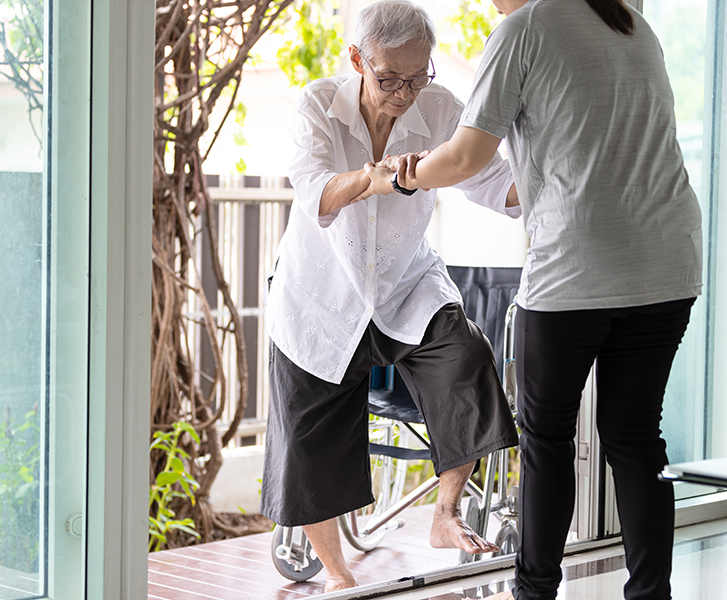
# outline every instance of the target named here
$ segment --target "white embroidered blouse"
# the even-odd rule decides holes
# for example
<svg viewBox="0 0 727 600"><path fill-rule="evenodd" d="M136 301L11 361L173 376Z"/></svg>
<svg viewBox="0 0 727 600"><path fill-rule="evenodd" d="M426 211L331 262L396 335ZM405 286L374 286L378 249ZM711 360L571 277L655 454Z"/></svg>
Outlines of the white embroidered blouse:
<svg viewBox="0 0 727 600"><path fill-rule="evenodd" d="M373 158L372 143L359 106L361 76L356 73L313 81L303 89L298 100L294 122L295 151L289 174L295 193L289 223L278 250L278 259L267 302L267 319L271 339L287 357L304 370L324 380L339 384L371 319L389 337L408 344L419 344L431 318L443 305L462 301L458 290L449 277L443 262L424 237L435 206L436 191L419 191L409 197L399 194L371 197L319 219L319 202L326 184L335 175L360 169ZM464 105L441 85L434 84L422 90L413 106L395 122L384 153L394 155L432 149L449 139L455 131ZM497 155L485 170L458 186L470 200L515 218L520 215L519 207L505 209L505 199L513 180L507 161Z"/></svg>

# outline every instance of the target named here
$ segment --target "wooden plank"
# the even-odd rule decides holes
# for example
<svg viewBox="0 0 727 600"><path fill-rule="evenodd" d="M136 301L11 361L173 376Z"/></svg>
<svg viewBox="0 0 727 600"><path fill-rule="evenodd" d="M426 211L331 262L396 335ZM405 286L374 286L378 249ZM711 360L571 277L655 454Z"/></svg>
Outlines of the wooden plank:
<svg viewBox="0 0 727 600"><path fill-rule="evenodd" d="M326 578L324 570L307 582L294 583L280 575L275 568L271 556L272 532L260 534L150 554L149 559L149 600L303 600L323 593ZM417 575L458 564L459 551L452 549L434 549L430 547L428 539L434 505L407 508L402 514L406 524L403 528L391 532L378 548L368 553L361 553L342 540L344 554L359 583L363 585Z"/></svg>

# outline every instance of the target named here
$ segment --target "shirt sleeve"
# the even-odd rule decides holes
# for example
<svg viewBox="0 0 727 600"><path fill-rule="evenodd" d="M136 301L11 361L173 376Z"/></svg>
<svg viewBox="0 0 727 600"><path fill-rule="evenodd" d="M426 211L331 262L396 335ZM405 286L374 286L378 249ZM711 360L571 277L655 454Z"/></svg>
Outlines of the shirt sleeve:
<svg viewBox="0 0 727 600"><path fill-rule="evenodd" d="M324 189L329 181L337 174L335 170L334 135L332 123L326 112L326 108L321 101L320 95L309 89L304 88L298 100L293 121L293 135L294 149L288 176L295 191L295 200L306 216L315 221L322 227L328 227L335 219L338 212L319 218L320 201Z"/></svg>
<svg viewBox="0 0 727 600"><path fill-rule="evenodd" d="M491 34L485 45L484 54L476 75L472 93L458 124L479 129L501 138L505 137L522 109L521 92L527 69L524 58L527 28L527 22L516 13L504 20Z"/></svg>
<svg viewBox="0 0 727 600"><path fill-rule="evenodd" d="M505 207L508 191L515 181L508 161L503 159L500 154L496 152L494 157L486 167L476 175L453 186L463 191L468 200L516 219L521 215L521 206ZM464 108L461 103L457 101L452 117L448 125L448 138L453 134Z"/></svg>
<svg viewBox="0 0 727 600"><path fill-rule="evenodd" d="M461 189L470 201L516 219L521 215L521 206L509 207L505 206L507 194L514 182L514 178L507 160L504 160L497 151L490 163L478 174L454 186L456 188Z"/></svg>

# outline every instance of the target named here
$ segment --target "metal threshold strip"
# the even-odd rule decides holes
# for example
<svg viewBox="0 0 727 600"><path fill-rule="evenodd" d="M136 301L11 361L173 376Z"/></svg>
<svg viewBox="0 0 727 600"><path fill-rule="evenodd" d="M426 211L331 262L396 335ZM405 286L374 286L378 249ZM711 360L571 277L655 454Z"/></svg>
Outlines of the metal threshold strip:
<svg viewBox="0 0 727 600"><path fill-rule="evenodd" d="M315 600L345 600L377 598L393 594L458 580L514 567L515 555L508 555L468 564L449 567L419 575L357 587L348 590L315 596ZM565 555L567 556L622 544L621 536L617 535L606 539L573 543L566 546Z"/></svg>

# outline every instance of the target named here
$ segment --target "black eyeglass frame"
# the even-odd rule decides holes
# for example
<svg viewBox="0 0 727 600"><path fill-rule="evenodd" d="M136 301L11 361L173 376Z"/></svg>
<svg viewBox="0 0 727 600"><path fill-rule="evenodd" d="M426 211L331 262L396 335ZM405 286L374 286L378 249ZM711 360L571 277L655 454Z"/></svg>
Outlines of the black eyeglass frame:
<svg viewBox="0 0 727 600"><path fill-rule="evenodd" d="M378 82L381 90L385 92L395 92L402 88L405 84L409 84L409 88L413 91L418 91L427 87L431 84L436 75L436 73L433 62L433 60L430 56L430 63L432 70L432 74L421 75L411 79L406 79L393 77L385 78L380 78L376 73L372 65L362 52L357 48L359 54L365 62ZM426 84L420 87L413 87L411 83L419 79L426 79L428 80ZM385 82L399 82L398 87L391 89L385 89L384 86Z"/></svg>

